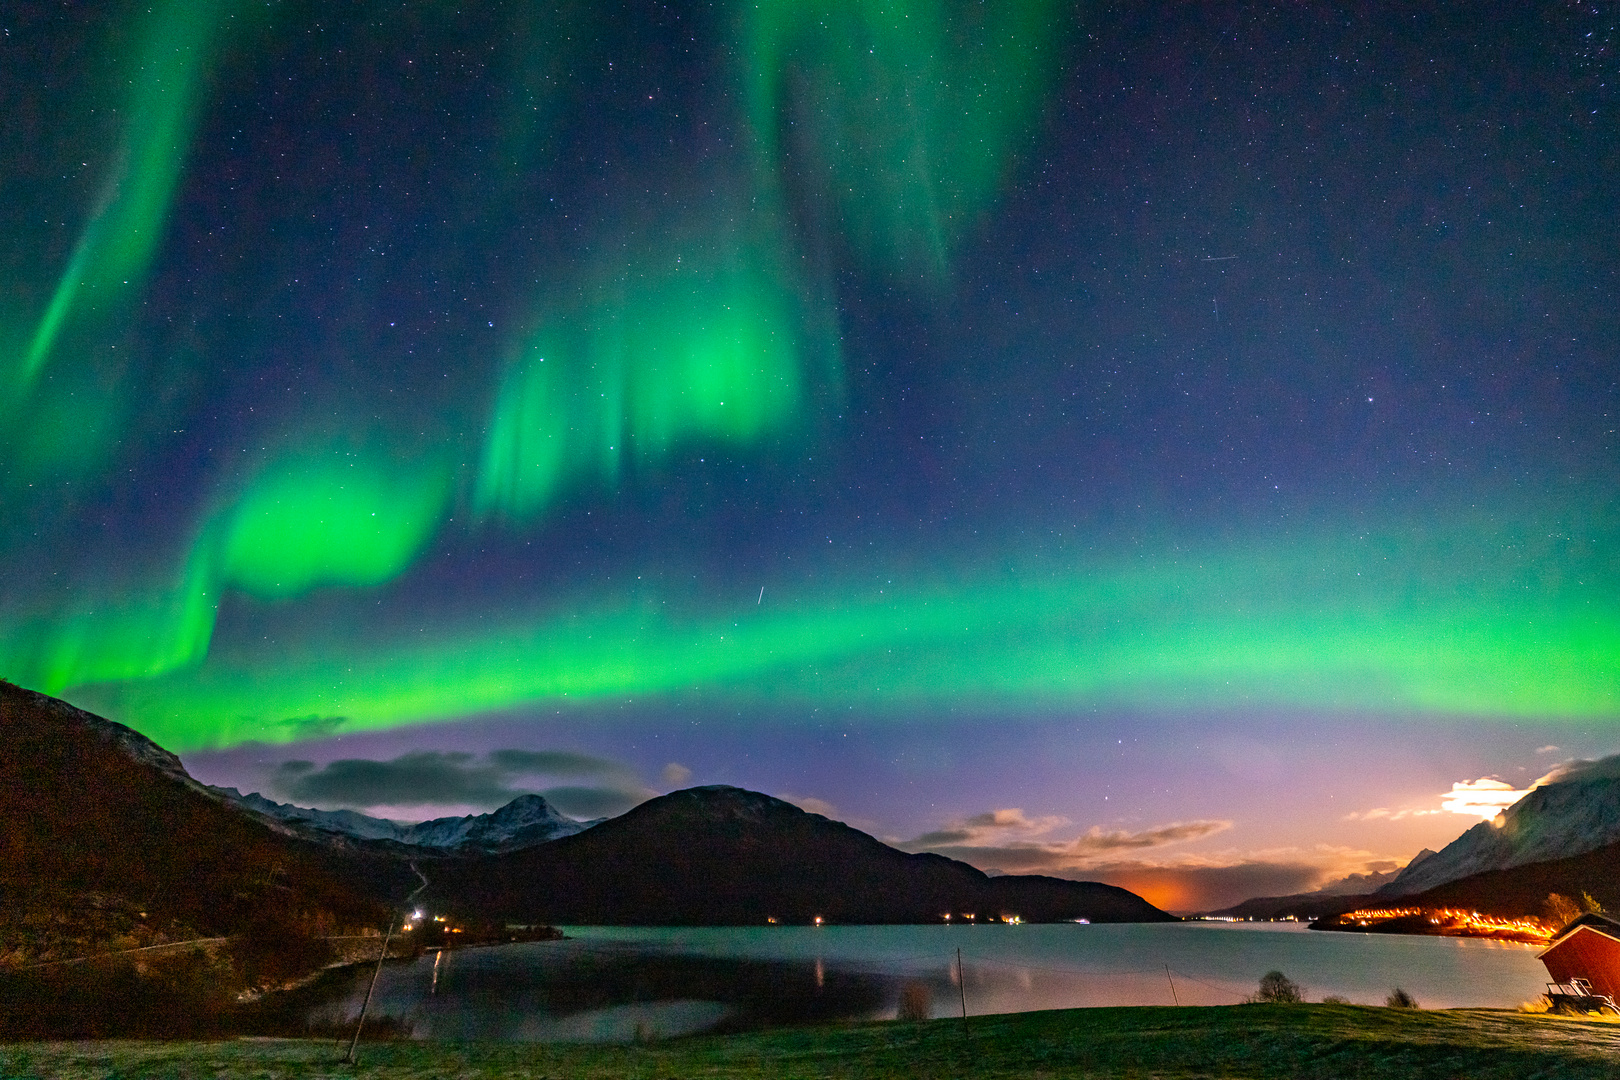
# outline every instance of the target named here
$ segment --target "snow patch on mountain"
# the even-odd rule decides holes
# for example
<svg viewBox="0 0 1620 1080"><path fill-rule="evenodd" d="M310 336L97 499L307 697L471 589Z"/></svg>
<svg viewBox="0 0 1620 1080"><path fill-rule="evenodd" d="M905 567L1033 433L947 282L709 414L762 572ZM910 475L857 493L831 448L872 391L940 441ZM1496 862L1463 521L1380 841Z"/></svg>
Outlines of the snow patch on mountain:
<svg viewBox="0 0 1620 1080"><path fill-rule="evenodd" d="M1560 767L1531 789L1525 797L1489 821L1475 825L1435 855L1414 860L1394 881L1377 890L1381 896L1409 895L1478 873L1575 856L1620 841L1620 755L1591 762L1576 762Z"/></svg>
<svg viewBox="0 0 1620 1080"><path fill-rule="evenodd" d="M307 836L322 839L382 841L461 852L487 852L508 851L577 834L605 819L581 822L558 813L542 796L530 794L520 796L491 813L461 817L444 817L411 824L372 817L350 810L319 810L278 803L256 793L244 795L234 788L211 788L213 792L256 815L270 819Z"/></svg>

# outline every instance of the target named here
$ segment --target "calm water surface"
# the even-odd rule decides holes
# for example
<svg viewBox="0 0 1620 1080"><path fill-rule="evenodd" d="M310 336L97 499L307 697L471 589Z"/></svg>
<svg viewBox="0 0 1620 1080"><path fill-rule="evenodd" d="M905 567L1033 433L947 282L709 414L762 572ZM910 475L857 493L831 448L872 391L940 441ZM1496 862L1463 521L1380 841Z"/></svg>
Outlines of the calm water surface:
<svg viewBox="0 0 1620 1080"><path fill-rule="evenodd" d="M1231 1004L1252 993L1264 972L1279 969L1304 987L1308 1000L1336 994L1358 1003L1378 1004L1398 985L1427 1007L1513 1007L1540 994L1546 977L1533 947L1479 940L1313 932L1293 924L1185 924L1103 925L706 928L569 927L567 940L452 951L385 966L371 1007L374 1015L392 1016L421 1038L602 1041L665 1037L707 1030L742 1030L843 1019L893 1018L903 997L927 1004L933 1016L972 1014L1111 1005ZM356 1014L371 974L366 970L310 1011L311 1020L331 1022Z"/></svg>

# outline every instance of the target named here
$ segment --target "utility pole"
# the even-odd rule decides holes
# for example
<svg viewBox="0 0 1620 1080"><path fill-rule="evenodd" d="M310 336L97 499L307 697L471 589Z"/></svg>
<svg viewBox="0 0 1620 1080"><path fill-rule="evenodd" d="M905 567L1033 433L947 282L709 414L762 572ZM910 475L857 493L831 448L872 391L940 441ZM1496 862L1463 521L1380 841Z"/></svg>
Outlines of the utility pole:
<svg viewBox="0 0 1620 1080"><path fill-rule="evenodd" d="M391 938L394 923L391 919L379 954L379 958L362 1005L355 1033L344 1061L352 1065L357 1063L355 1055L369 1003L372 998Z"/></svg>
<svg viewBox="0 0 1620 1080"><path fill-rule="evenodd" d="M959 990L961 1001L962 1016L965 1035L970 1036L968 1025L965 997L965 981L960 947L957 947L957 969Z"/></svg>

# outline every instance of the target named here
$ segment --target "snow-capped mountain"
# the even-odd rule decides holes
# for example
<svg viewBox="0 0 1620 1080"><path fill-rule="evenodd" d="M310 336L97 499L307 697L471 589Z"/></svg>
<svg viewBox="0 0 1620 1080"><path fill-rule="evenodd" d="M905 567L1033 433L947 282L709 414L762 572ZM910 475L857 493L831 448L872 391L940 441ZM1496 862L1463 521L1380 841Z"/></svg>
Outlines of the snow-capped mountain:
<svg viewBox="0 0 1620 1080"><path fill-rule="evenodd" d="M274 802L257 793L245 795L233 788L211 788L217 794L256 815L270 819L316 840L340 838L370 841L391 841L408 845L471 853L510 851L581 832L603 819L581 822L560 814L540 795L522 795L489 814L439 818L412 824L370 817L351 810L318 810Z"/></svg>
<svg viewBox="0 0 1620 1080"><path fill-rule="evenodd" d="M1593 762L1575 762L1488 822L1480 822L1433 856L1416 859L1391 882L1378 890L1379 895L1394 896L1413 894L1484 871L1505 869L1580 855L1620 841L1620 755Z"/></svg>

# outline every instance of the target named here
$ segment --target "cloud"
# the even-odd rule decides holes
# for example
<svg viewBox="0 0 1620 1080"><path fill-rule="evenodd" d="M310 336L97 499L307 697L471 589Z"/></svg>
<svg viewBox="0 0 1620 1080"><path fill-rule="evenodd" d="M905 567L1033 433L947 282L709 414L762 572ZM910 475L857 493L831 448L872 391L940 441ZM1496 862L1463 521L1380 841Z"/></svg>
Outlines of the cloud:
<svg viewBox="0 0 1620 1080"><path fill-rule="evenodd" d="M1274 861L1251 859L1216 865L1159 865L1128 861L1103 864L1087 870L1086 878L1129 889L1162 909L1181 913L1218 910L1254 897L1290 895L1310 891L1327 876L1322 867L1306 862Z"/></svg>
<svg viewBox="0 0 1620 1080"><path fill-rule="evenodd" d="M691 769L677 762L670 762L663 767L660 777L668 784L672 786L682 785L689 781L692 775Z"/></svg>
<svg viewBox="0 0 1620 1080"><path fill-rule="evenodd" d="M780 797L785 801L809 813L817 814L827 818L837 820L838 816L837 808L829 802L812 796L805 796L789 794L785 794Z"/></svg>
<svg viewBox="0 0 1620 1080"><path fill-rule="evenodd" d="M1517 790L1511 785L1494 778L1485 777L1475 780L1454 783L1449 796L1443 796L1442 809L1452 813L1480 817L1487 820L1493 819L1504 809L1514 804L1528 794L1528 790Z"/></svg>
<svg viewBox="0 0 1620 1080"><path fill-rule="evenodd" d="M1558 751L1562 748L1556 745L1551 744L1537 748L1534 752L1538 755L1549 753L1553 753Z"/></svg>
<svg viewBox="0 0 1620 1080"><path fill-rule="evenodd" d="M1061 817L1029 818L1018 808L991 811L963 819L899 844L904 850L933 852L962 860L979 867L990 867L1009 872L1055 872L1081 869L1095 864L1101 858L1122 851L1151 849L1207 837L1230 828L1229 821L1205 820L1173 823L1139 831L1093 827L1074 839L1062 840L1039 839L1069 822Z"/></svg>
<svg viewBox="0 0 1620 1080"><path fill-rule="evenodd" d="M1352 812L1344 816L1343 820L1353 821L1358 820L1366 821L1381 820L1398 821L1411 817L1430 816L1446 813L1443 809L1406 808L1396 811L1382 807L1360 812Z"/></svg>
<svg viewBox="0 0 1620 1080"><path fill-rule="evenodd" d="M982 829L1020 829L1038 832L1043 832L1067 823L1068 819L1054 816L1031 819L1027 817L1021 808L1007 808L994 810L967 818L963 823L967 828Z"/></svg>
<svg viewBox="0 0 1620 1080"><path fill-rule="evenodd" d="M1207 838L1230 830L1230 821L1207 819L1164 824L1138 830L1094 826L1069 839L1052 839L1048 834L1069 823L1063 818L1029 818L1018 810L1000 810L949 822L942 828L896 845L907 850L929 851L960 859L987 871L1045 874L1069 879L1101 881L1130 889L1164 909L1180 912L1217 910L1253 897L1308 892L1326 882L1356 874L1386 873L1402 864L1382 853L1330 845L1255 851L1174 852L1174 846Z"/></svg>
<svg viewBox="0 0 1620 1080"><path fill-rule="evenodd" d="M1171 860L1123 859L1100 863L1082 871L1064 873L1059 876L1097 880L1130 889L1164 909L1181 913L1218 910L1255 897L1293 895L1351 881L1372 889L1404 863L1372 851L1336 845L1319 844L1307 850L1289 847L1249 852L1227 851L1203 854L1183 854Z"/></svg>
<svg viewBox="0 0 1620 1080"><path fill-rule="evenodd" d="M479 758L467 752L415 751L390 760L338 759L319 767L307 760L285 761L271 773L270 787L297 804L322 808L473 807L493 809L522 794L539 793L566 815L596 817L621 813L653 795L628 767L610 760L571 752L500 749ZM536 781L545 778L597 781L593 783L550 785Z"/></svg>
<svg viewBox="0 0 1620 1080"><path fill-rule="evenodd" d="M1079 852L1108 852L1120 850L1150 848L1202 838L1231 828L1231 822L1218 820L1199 820L1185 823L1175 823L1137 832L1118 830L1103 830L1095 825L1071 844L1071 850Z"/></svg>
<svg viewBox="0 0 1620 1080"><path fill-rule="evenodd" d="M1530 786L1533 788L1559 783L1600 779L1620 779L1620 754L1593 760L1576 759L1560 763Z"/></svg>
<svg viewBox="0 0 1620 1080"><path fill-rule="evenodd" d="M277 769L272 779L275 787L299 804L332 804L356 807L379 805L403 806L441 804L502 805L520 792L507 788L504 771L496 767L475 765L471 754L460 752L417 751L386 761L340 758L319 769L310 769L307 761L286 762Z"/></svg>
<svg viewBox="0 0 1620 1080"><path fill-rule="evenodd" d="M898 845L911 850L933 850L939 845L963 845L972 846L991 845L1002 838L1000 834L1006 831L1017 831L1028 837L1040 835L1069 823L1067 818L1053 816L1030 819L1020 807L993 810L953 822L941 829L926 833Z"/></svg>
<svg viewBox="0 0 1620 1080"><path fill-rule="evenodd" d="M1520 789L1493 776L1454 782L1450 792L1442 794L1440 809L1404 809L1397 811L1382 807L1345 815L1344 820L1383 820L1396 821L1411 817L1450 813L1490 820L1537 788L1560 783L1598 779L1620 779L1620 754L1595 760L1573 760L1560 763L1526 788ZM1556 745L1539 748L1536 753L1557 751Z"/></svg>
<svg viewBox="0 0 1620 1080"><path fill-rule="evenodd" d="M615 787L561 786L547 789L539 793L562 813L580 819L613 816L623 813L655 794L644 790Z"/></svg>
<svg viewBox="0 0 1620 1080"><path fill-rule="evenodd" d="M349 721L347 717L325 717L316 715L288 718L279 722L279 726L288 730L292 740L301 742L322 739L334 734Z"/></svg>

